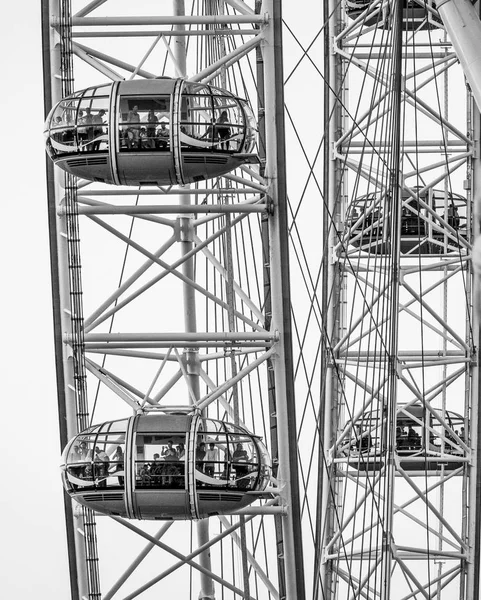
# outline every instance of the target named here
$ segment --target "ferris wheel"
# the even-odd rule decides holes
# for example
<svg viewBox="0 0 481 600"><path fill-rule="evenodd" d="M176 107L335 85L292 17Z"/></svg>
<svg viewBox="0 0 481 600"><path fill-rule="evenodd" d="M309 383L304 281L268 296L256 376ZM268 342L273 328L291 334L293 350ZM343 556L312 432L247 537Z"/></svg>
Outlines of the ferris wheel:
<svg viewBox="0 0 481 600"><path fill-rule="evenodd" d="M47 162L62 467L72 599L157 598L331 600L336 599L477 598L479 547L477 524L478 332L470 252L477 229L472 206L476 194L479 116L443 21L434 3L349 0L301 8L277 1L207 0L191 4L150 2L43 0Z"/></svg>

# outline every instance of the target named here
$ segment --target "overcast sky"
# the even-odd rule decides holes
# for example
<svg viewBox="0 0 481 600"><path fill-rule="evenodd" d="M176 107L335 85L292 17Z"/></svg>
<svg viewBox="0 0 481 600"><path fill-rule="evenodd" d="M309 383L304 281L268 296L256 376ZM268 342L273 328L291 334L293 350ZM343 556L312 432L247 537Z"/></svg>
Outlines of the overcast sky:
<svg viewBox="0 0 481 600"><path fill-rule="evenodd" d="M0 44L2 79L0 102L2 121L1 169L2 175L2 233L0 237L3 281L2 290L3 342L2 346L3 404L3 430L0 436L2 482L0 495L2 530L0 546L2 598L13 600L35 599L64 600L69 597L67 559L65 546L61 480L59 474L60 452L58 431L51 311L50 277L45 177L45 155L43 147L43 106L40 4L39 0L27 0L20 3L5 2L2 6L3 28Z"/></svg>

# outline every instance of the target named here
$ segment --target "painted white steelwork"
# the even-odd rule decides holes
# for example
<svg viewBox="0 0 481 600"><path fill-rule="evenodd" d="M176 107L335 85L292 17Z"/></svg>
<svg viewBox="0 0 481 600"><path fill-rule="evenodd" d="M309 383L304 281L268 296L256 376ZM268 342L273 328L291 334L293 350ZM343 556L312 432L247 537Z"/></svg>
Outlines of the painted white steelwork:
<svg viewBox="0 0 481 600"><path fill-rule="evenodd" d="M149 523L95 515L65 501L73 598L194 598L318 600L428 598L470 600L478 599L480 502L477 491L479 321L473 311L472 242L479 230L475 207L479 184L479 114L465 85L465 74L476 96L470 59L463 73L457 44L443 31L442 16L456 10L456 0L440 4L392 0L331 0L302 7L281 1L204 0L191 10L179 0L170 5L147 0L43 0L46 108L75 90L130 78L179 77L225 89L250 102L258 121L257 164L246 164L221 178L187 186L116 187L67 177L48 166L56 340L62 444L90 424L188 404L214 419L238 424L263 437L273 459L275 478L257 501L234 516L219 515L200 522Z"/></svg>
<svg viewBox="0 0 481 600"><path fill-rule="evenodd" d="M116 187L63 174L48 164L50 182L59 182L49 188L60 410L67 423L61 443L92 424L190 403L196 410L226 422L239 423L263 437L275 459L275 478L254 504L232 516L213 516L198 523L186 521L152 528L153 523L132 523L120 518L94 518L88 510L66 507L72 590L72 598L156 597L160 594L186 598L304 598L304 586L297 478L290 330L286 203L282 127L282 74L280 2L268 0L262 4L211 0L187 15L181 0L168 7L148 0L134 4L115 1L45 0L43 6L45 53L46 110L72 92L104 82L170 76L224 87L247 99L261 119L257 149L261 164L244 166L224 177L187 187L171 186ZM98 115L102 102L91 96L87 108ZM149 442L139 452L149 460L156 442ZM115 498L107 488L104 498ZM167 111L158 118L170 119Z"/></svg>
<svg viewBox="0 0 481 600"><path fill-rule="evenodd" d="M478 136L473 127L473 107L457 58L432 6L403 2L347 2L340 6L330 2L325 31L326 46L331 54L328 69L329 85L326 129L329 133L327 156L330 165L324 180L325 230L329 230L327 271L324 284L325 340L329 377L325 385L324 458L321 498L326 506L319 529L317 595L321 598L477 598L475 579L478 558L476 536L477 359L478 331L472 304L471 246L473 235L473 165Z"/></svg>

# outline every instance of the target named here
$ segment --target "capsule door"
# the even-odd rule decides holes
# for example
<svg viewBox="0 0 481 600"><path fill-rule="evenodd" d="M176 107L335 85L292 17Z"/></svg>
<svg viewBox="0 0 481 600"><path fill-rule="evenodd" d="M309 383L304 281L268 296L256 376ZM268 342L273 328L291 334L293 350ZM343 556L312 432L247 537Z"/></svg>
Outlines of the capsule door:
<svg viewBox="0 0 481 600"><path fill-rule="evenodd" d="M130 467L130 486L131 494L130 501L132 517L142 519L189 519L190 513L187 485L186 429L188 418L184 416L168 420L168 427L159 425L162 421L154 417L139 416L134 419L130 449L131 454Z"/></svg>
<svg viewBox="0 0 481 600"><path fill-rule="evenodd" d="M164 185L177 183L173 162L172 107L172 95L166 92L148 93L123 93L121 85L116 97L116 126L113 140L115 151L112 155L112 159L117 163L113 165L113 172L117 174L118 179L117 183L123 185Z"/></svg>

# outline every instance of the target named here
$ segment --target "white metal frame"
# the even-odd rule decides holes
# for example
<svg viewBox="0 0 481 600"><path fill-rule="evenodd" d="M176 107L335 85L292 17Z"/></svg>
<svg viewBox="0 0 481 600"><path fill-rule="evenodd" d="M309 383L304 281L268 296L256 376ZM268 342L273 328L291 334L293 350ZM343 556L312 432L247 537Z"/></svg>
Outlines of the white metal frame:
<svg viewBox="0 0 481 600"><path fill-rule="evenodd" d="M326 598L372 598L450 597L473 598L474 494L476 483L476 428L477 368L476 364L477 324L471 309L472 282L470 268L472 203L471 166L475 148L469 122L467 135L459 125L459 114L448 117L448 103L456 90L444 86L443 77L459 68L449 40L439 39L443 32L437 29L430 45L428 32L406 32L403 58L409 66L403 77L402 106L412 107L420 131L418 140L413 138L407 123L401 149L404 167L401 173L404 207L415 197L425 212L420 218L431 224L426 241L441 240L440 256L419 254L420 243L401 254L398 276L394 261L368 241L374 230L370 215L385 204L387 164L383 163L388 141L381 126L389 117L388 106L381 108L391 92L388 71L393 50L386 45L391 31L378 29L376 44L375 26L363 24L369 16L395 11L395 3L374 3L356 20L341 17L336 3L330 3L332 52L331 71L332 102L330 112L329 146L332 150L330 204L333 231L330 247L330 300L327 319L332 378L326 401L330 402L324 436L327 460L323 487L325 499L331 489L324 524L320 577ZM359 471L349 450L354 431L364 423L366 413L382 405L393 376L388 369L388 361L394 361L396 394L400 399L396 415L417 401L423 402L428 412L443 429L441 455L446 467L422 469L425 459L414 459L409 469L402 468L402 456L388 445L382 459L370 451L371 471ZM463 237L421 197L444 185L446 199L451 190L466 195L467 234ZM347 218L349 203L362 195L350 181L364 180L364 187L378 196L375 204L351 221ZM386 352L388 326L393 316L385 304L399 293L398 316L401 328L413 327L411 340L395 327L400 342ZM373 99L368 108L356 113L356 88L351 73L365 73L372 81ZM463 440L447 423L444 411L454 405L470 425L470 440ZM438 81L443 94L441 104L426 101L423 89ZM466 171L464 190L456 172L462 166ZM429 340L424 349L417 346L420 334ZM411 532L410 543L405 543L403 529ZM430 425L420 423L430 435L435 431ZM461 465L453 471L447 469L454 461ZM415 176L422 182L419 189L412 182ZM379 64L386 64L386 71L376 72ZM390 464L394 469L394 479L389 473ZM454 447L462 456L453 457Z"/></svg>
<svg viewBox="0 0 481 600"><path fill-rule="evenodd" d="M132 77L155 77L147 66L162 39L167 48L167 58L177 76L193 68L185 54L185 40L192 44L201 36L218 39L232 32L232 39L248 38L188 79L208 82L234 68L251 53L260 50L265 68L266 161L264 174L249 166L199 188L117 189L79 180L75 194L81 228L80 241L86 251L82 266L85 317L82 344L89 383L90 411L95 404L95 380L116 414L102 413L102 421L117 417L118 410L137 411L162 404L176 384L184 380L189 402L200 412L211 408L239 419L230 397L238 387L268 367L274 369L277 415L272 415L279 433L279 472L270 489L273 498L239 512L237 519L218 518L222 533L209 532L208 519L198 523L198 550L191 552L177 550L174 545L189 546L188 528L181 524L173 524L181 532L167 543L160 540L172 534L170 523L152 535L147 529L116 518L112 519L149 542L138 554L134 550L131 565L118 575L103 597L112 599L129 582L148 597L151 586L186 564L201 572L195 596L215 598L214 581L238 596L253 598L248 581L260 587L254 597L301 598L303 585L293 496L297 491L291 471L290 427L287 394L289 370L285 368L284 347L289 341L283 326L287 319L281 283L286 272L281 252L286 236L279 222L279 161L277 154L276 125L280 108L275 86L279 78L279 28L272 26L280 3L267 1L256 15L254 7L237 0L210 5L229 14L184 16L180 0L171 15L96 17L96 11L115 10L113 2L73 3L76 13L68 15L69 2L49 0L50 51L52 103L61 99L62 58L58 35L65 23L71 32L74 60L81 59L103 78L122 80L124 71ZM269 331L265 329L262 298L253 298L250 281L234 281L215 246L227 231L234 232L258 214L268 214L271 244L269 261L272 278L272 312ZM65 204L64 175L55 168L56 190L50 199L58 216L56 227L57 248L52 251L59 256L59 295L65 390L61 390L68 422L68 438L78 431L78 413L71 346L78 341L71 328L68 252L65 247L66 223L71 209ZM134 316L129 307L165 280L173 277L182 283L185 306L185 332L157 329L143 330L141 312L136 333L128 323ZM70 546L71 563L76 564L77 588L72 590L73 597L93 598L102 582L102 556L94 585L87 565L92 557L85 553L85 539L95 545L94 536L111 536L112 526L101 521L85 523L85 511L75 509L75 541ZM93 301L89 270L99 266L106 274L128 249L142 256L125 281ZM229 314L238 331L219 330L198 332L195 297L205 298L219 314ZM135 572L156 545L176 557L177 563L139 585ZM219 550L211 560L211 550L229 535L234 547L239 544L243 574L239 583L230 566L219 572ZM147 228L160 227L171 231L157 250L126 232L123 217L130 216ZM195 269L203 257L219 281L233 289L230 301L221 289L210 290L208 281L199 281ZM135 65L124 58L117 39L140 39L141 54ZM89 246L93 223L107 234L115 250L103 252ZM247 427L253 427L252 416L268 415L267 397L253 398ZM225 362L233 370L214 381L207 366ZM108 319L122 319L125 312L127 318L118 334L105 329ZM137 377L134 364L157 362L153 376L142 366ZM95 359L95 354L117 360L113 368ZM211 234L203 237L196 232L201 225L211 226ZM267 548L262 565L256 536ZM169 255L177 244L183 249L175 262ZM279 519L277 540L270 515ZM156 275L146 278L147 270L158 267ZM141 203L146 194L152 197L152 204ZM109 40L113 40L108 51L102 49ZM243 277L247 268L235 267ZM90 38L88 46L78 41L83 38ZM246 534L253 520L258 523ZM196 203L201 195L206 204ZM150 319L158 320L155 310ZM120 364L133 365L124 370Z"/></svg>

